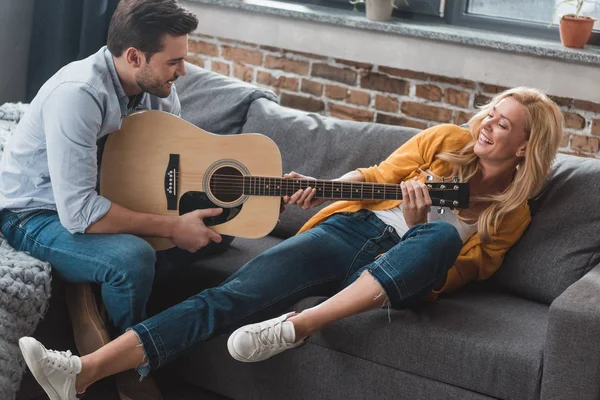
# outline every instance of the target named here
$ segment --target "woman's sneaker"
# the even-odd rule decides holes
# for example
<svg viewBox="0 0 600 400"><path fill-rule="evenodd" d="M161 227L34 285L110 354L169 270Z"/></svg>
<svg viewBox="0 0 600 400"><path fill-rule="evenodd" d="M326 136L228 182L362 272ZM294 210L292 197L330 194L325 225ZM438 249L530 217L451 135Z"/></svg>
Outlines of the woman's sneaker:
<svg viewBox="0 0 600 400"><path fill-rule="evenodd" d="M63 352L48 350L38 341L30 337L22 337L19 341L19 345L24 358L30 370L37 381L45 391L51 400L77 400L78 398L75 387L76 375L81 372L81 361L79 357L72 355L69 351Z"/></svg>
<svg viewBox="0 0 600 400"><path fill-rule="evenodd" d="M304 343L304 339L295 343L296 336L294 326L292 322L287 321L288 317L295 313L289 313L276 318L242 327L233 332L229 338L227 344L230 355L235 359L242 362L256 362L265 360L286 350L297 347Z"/></svg>

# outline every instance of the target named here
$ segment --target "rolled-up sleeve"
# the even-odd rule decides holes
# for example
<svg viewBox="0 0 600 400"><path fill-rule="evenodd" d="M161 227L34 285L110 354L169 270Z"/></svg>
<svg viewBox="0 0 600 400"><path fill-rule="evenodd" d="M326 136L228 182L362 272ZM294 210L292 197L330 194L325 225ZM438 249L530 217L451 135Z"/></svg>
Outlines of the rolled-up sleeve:
<svg viewBox="0 0 600 400"><path fill-rule="evenodd" d="M43 126L47 144L47 154L50 177L58 213L62 225L71 233L84 233L89 226L103 217L110 210L111 202L96 192L97 170L97 137L102 125L103 116L99 101L95 96L94 89L83 83L66 82L57 87L45 101L42 107Z"/></svg>

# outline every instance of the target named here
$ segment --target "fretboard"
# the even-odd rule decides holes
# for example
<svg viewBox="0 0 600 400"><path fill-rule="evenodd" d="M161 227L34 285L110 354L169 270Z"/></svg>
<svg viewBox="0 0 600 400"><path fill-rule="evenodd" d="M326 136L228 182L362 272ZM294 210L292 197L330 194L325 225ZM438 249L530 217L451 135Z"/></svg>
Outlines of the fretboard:
<svg viewBox="0 0 600 400"><path fill-rule="evenodd" d="M358 182L321 180L293 179L288 179L268 177L246 176L243 179L243 193L247 195L258 196L291 196L299 190L310 187L316 189L315 197L344 200L356 200L360 199L371 200L395 200L402 199L402 193L399 185Z"/></svg>

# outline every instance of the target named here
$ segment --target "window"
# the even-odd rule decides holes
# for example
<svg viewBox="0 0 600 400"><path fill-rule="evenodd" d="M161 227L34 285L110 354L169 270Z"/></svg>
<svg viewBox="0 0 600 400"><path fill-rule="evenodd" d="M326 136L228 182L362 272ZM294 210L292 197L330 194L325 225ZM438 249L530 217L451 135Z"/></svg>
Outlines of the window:
<svg viewBox="0 0 600 400"><path fill-rule="evenodd" d="M394 16L401 17L405 17L409 15L418 17L431 16L438 18L444 15L446 0L394 0L396 7L394 11ZM356 6L352 5L350 0L292 0L293 2L323 6L333 7L343 9L351 9L355 7L364 12L364 4L356 4Z"/></svg>
<svg viewBox="0 0 600 400"><path fill-rule="evenodd" d="M507 33L529 37L559 40L558 25L561 15L575 12L575 7L570 4L564 4L563 0L496 0L492 1L486 0L448 0L447 11L447 22L451 24ZM600 18L600 5L592 0L586 0L581 12L582 15ZM595 31L588 43L596 45L600 45L600 32ZM600 30L600 24L597 20L594 30Z"/></svg>
<svg viewBox="0 0 600 400"><path fill-rule="evenodd" d="M487 16L525 21L530 21L542 23L547 23L552 20L553 14L554 0L532 0L528 1L516 0L502 0L493 2L482 0L470 0L467 5L467 13L477 15Z"/></svg>
<svg viewBox="0 0 600 400"><path fill-rule="evenodd" d="M559 41L558 25L561 15L575 12L575 7L570 4L564 4L564 0L394 0L397 7L394 12L394 17L416 20L437 21L441 23L517 35L523 37L539 38ZM597 19L592 37L588 43L594 45L600 45L600 0L586 0L581 12L582 15L593 17ZM291 0L297 3L305 3L344 9L353 9L350 0ZM357 8L363 12L365 6L358 3Z"/></svg>
<svg viewBox="0 0 600 400"><path fill-rule="evenodd" d="M527 1L517 0L497 0L493 2L485 0L472 0L468 2L467 11L470 14L487 16L547 24L551 22L558 25L561 15L575 12L575 5L565 3L561 0L531 0ZM584 3L581 11L581 15L593 17L600 19L600 4L590 1ZM596 21L595 29L600 29L600 22Z"/></svg>

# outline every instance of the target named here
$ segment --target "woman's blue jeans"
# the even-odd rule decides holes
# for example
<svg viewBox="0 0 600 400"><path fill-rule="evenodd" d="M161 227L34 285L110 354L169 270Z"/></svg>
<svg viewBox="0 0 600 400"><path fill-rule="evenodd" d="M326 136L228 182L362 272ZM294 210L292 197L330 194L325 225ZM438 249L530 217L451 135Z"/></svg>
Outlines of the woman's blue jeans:
<svg viewBox="0 0 600 400"><path fill-rule="evenodd" d="M247 263L218 287L208 289L132 327L142 343L149 363L138 369L142 375L148 372L148 367L157 368L198 342L207 340L217 335L230 332L241 326L277 316L303 298L310 296L331 296L356 280L364 271L368 271L381 285L393 308L403 308L410 304L423 301L433 288L443 283L448 271L456 261L463 244L455 227L445 222L435 222L414 226L401 239L392 227L386 225L370 211L362 210L352 214L336 214L312 229L291 238L268 250Z"/></svg>

